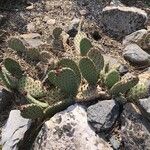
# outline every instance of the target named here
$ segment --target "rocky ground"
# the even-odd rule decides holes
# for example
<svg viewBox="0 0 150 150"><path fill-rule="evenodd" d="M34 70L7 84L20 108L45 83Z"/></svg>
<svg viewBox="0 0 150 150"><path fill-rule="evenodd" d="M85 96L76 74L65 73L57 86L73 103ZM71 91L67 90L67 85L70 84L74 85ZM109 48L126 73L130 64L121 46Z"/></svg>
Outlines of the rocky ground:
<svg viewBox="0 0 150 150"><path fill-rule="evenodd" d="M19 56L8 47L8 39L13 36L22 36L28 43L30 47L40 46L41 49L49 51L52 59L56 59L58 57L70 56L70 49L74 50L72 39L76 35L81 16L84 16L82 30L87 34L93 45L98 47L105 58L112 66L119 66L118 71L119 69L120 74L132 73L136 75L146 72L149 81L150 79L150 74L149 70L150 64L150 39L144 37L150 34L150 4L149 0L133 0L129 1L121 0L122 3L130 7L134 6L143 10L132 10L131 13L126 10L118 10L114 11L114 20L109 18L113 16L112 6L108 7L111 1L107 0L31 0L27 2L16 2L13 0L8 0L8 2L2 1L0 3L0 63L7 57L13 57L20 63L30 76L36 79L42 79L42 72L44 72L47 66L32 60L24 61L26 60L23 56ZM32 147L33 150L42 149L49 149L88 150L108 149L143 150L150 150L150 101L148 97L144 99L140 99L138 103L136 104L129 103L123 104L113 99L103 101L99 100L99 102L92 105L74 105L70 107L62 112L58 113L44 124ZM16 149L16 143L22 139L24 134L31 125L31 120L22 118L19 111L13 110L10 114L6 125L3 131L3 140L0 144L4 145L3 150ZM3 90L3 84L1 84L1 89L0 97L2 97L0 101L0 127L1 129L6 122L6 120L11 109L16 109L20 101L14 104L12 95ZM58 52L53 51L52 38L53 29L60 26L69 36L64 51ZM8 130L12 124L13 121L14 127L10 130ZM128 24L123 24L124 20L128 20ZM20 149L26 149L22 143ZM116 25L115 23L119 19L120 20ZM124 14L125 11L129 13ZM106 6L107 9L103 10ZM15 132L17 128L18 132Z"/></svg>

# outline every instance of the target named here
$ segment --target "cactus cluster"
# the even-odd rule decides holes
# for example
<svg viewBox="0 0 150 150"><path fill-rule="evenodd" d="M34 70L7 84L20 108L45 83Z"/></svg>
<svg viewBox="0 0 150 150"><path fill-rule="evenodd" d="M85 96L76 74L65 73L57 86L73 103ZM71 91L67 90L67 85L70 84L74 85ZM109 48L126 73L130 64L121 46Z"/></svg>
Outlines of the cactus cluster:
<svg viewBox="0 0 150 150"><path fill-rule="evenodd" d="M147 81L139 80L138 76L126 77L121 77L118 71L114 68L110 70L109 64L105 64L104 58L99 49L94 47L90 41L85 33L80 31L74 39L74 44L76 51L78 51L80 55L77 56L77 62L71 58L65 58L58 60L56 64L50 69L46 75L47 78L50 83L50 89L44 87L43 83L39 80L35 80L27 75L22 69L18 62L10 58L5 58L3 65L0 70L0 78L9 90L16 90L25 96L29 104L21 106L21 113L23 117L28 118L35 119L43 117L50 117L56 113L68 107L69 105L74 104L75 100L81 101L97 99L101 96L116 97L122 96L126 97L130 99L135 99L142 98L148 95L149 89L147 86ZM11 39L9 42L9 46L13 49L20 53L24 53L26 51L26 47L22 41L18 39ZM53 39L57 41L61 40L60 37L62 30L61 28L55 28L53 32ZM47 55L47 53L43 53L43 55Z"/></svg>

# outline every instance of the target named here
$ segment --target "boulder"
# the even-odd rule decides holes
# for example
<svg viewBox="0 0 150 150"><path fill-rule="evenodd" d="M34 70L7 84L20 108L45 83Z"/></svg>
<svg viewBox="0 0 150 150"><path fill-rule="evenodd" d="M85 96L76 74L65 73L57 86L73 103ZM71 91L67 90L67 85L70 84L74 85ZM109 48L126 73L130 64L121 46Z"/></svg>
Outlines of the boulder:
<svg viewBox="0 0 150 150"><path fill-rule="evenodd" d="M142 49L150 51L150 35L149 37L150 32L149 31L145 29L140 29L142 30L139 30L130 34L125 37L123 41L123 45L126 45L134 43L140 46Z"/></svg>
<svg viewBox="0 0 150 150"><path fill-rule="evenodd" d="M140 66L144 67L145 66L149 66L150 64L150 55L144 51L136 44L130 44L126 46L123 51L124 51L123 54L124 58L132 64L130 65Z"/></svg>
<svg viewBox="0 0 150 150"><path fill-rule="evenodd" d="M124 149L131 150L149 150L150 146L150 122L146 119L144 117L139 110L134 104L128 103L124 106L124 111L122 112L121 119L121 134L122 140L124 147Z"/></svg>
<svg viewBox="0 0 150 150"><path fill-rule="evenodd" d="M126 7L122 5L117 6L113 5L110 5L105 7L102 12L101 23L102 21L103 30L105 31L111 36L115 38L121 38L131 33L140 29L143 29L145 26L146 21L147 23L147 14L145 11L135 7Z"/></svg>
<svg viewBox="0 0 150 150"><path fill-rule="evenodd" d="M33 150L54 150L52 149L59 150L64 150L62 149L69 150L112 150L108 144L101 138L98 137L95 133L90 127L87 121L87 115L85 109L81 106L76 104L71 106L67 109L61 112L56 114L49 120L44 124L40 132L37 137L33 146Z"/></svg>
<svg viewBox="0 0 150 150"><path fill-rule="evenodd" d="M17 144L23 139L25 133L29 128L31 124L31 120L23 118L22 117L19 110L12 110L9 115L9 117L5 126L3 127L2 132L2 144L3 150L18 150Z"/></svg>
<svg viewBox="0 0 150 150"><path fill-rule="evenodd" d="M105 101L101 101L93 105L92 105L87 109L88 121L90 124L96 131L97 132L109 131L114 124L120 113L120 108L118 102L117 102L114 100L103 100Z"/></svg>

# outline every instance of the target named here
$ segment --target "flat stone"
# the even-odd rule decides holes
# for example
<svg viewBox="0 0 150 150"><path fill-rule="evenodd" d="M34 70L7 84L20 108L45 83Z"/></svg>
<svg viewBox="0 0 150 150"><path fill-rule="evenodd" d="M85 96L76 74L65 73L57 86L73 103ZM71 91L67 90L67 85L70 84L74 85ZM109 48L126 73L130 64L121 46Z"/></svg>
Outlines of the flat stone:
<svg viewBox="0 0 150 150"><path fill-rule="evenodd" d="M124 51L123 55L125 59L125 60L129 61L132 65L143 66L149 66L150 64L150 55L144 51L136 44L131 44L127 45L124 49Z"/></svg>
<svg viewBox="0 0 150 150"><path fill-rule="evenodd" d="M31 120L22 118L20 114L20 111L18 110L12 110L9 115L9 117L5 126L3 127L2 132L2 140L3 150L16 150L18 149L17 145L23 138L26 131L27 131L31 124Z"/></svg>
<svg viewBox="0 0 150 150"><path fill-rule="evenodd" d="M88 121L90 124L96 131L97 132L109 131L114 124L119 115L120 109L119 104L114 100L103 100L105 101L101 101L94 105L92 105L87 109Z"/></svg>
<svg viewBox="0 0 150 150"><path fill-rule="evenodd" d="M60 150L112 150L112 149L102 138L98 137L95 133L90 127L87 121L87 115L85 109L81 106L76 104L69 107L66 110L56 114L48 121L44 124L34 143L33 150Z"/></svg>
<svg viewBox="0 0 150 150"><path fill-rule="evenodd" d="M109 35L114 37L117 38L121 38L131 33L140 29L144 28L148 17L147 16L146 12L140 9L135 7L131 7L119 6L110 5L105 7L102 12L102 16L101 20L103 27L104 31L106 31Z"/></svg>
<svg viewBox="0 0 150 150"><path fill-rule="evenodd" d="M121 116L121 133L123 145L124 145L124 149L131 150L149 150L150 148L150 122L146 119L144 117L140 112L138 108L133 104L129 103L128 103L124 106L124 110Z"/></svg>

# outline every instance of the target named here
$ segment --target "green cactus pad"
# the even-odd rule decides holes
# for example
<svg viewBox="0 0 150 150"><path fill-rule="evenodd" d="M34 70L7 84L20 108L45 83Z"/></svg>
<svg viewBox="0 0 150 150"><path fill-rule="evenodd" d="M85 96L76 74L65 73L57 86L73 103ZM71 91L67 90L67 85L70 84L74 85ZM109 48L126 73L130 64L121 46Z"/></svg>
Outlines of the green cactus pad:
<svg viewBox="0 0 150 150"><path fill-rule="evenodd" d="M91 49L92 45L89 39L85 38L83 38L80 42L80 52L81 56L85 56L89 51Z"/></svg>
<svg viewBox="0 0 150 150"><path fill-rule="evenodd" d="M106 74L105 79L105 85L109 88L110 88L116 83L120 80L120 76L118 71L116 70L111 70Z"/></svg>
<svg viewBox="0 0 150 150"><path fill-rule="evenodd" d="M77 92L79 84L78 83L77 76L72 69L68 68L64 68L56 71L50 71L48 75L48 78L50 82L54 84L54 85L58 87L65 93L69 96L75 96Z"/></svg>
<svg viewBox="0 0 150 150"><path fill-rule="evenodd" d="M20 65L18 64L20 63L18 63L14 60L10 58L6 58L4 61L4 65L7 70L15 77L17 78L21 78L23 74L23 72Z"/></svg>
<svg viewBox="0 0 150 150"><path fill-rule="evenodd" d="M34 61L39 61L40 59L40 54L39 49L33 48L28 48L30 49L26 50L26 54L28 59Z"/></svg>
<svg viewBox="0 0 150 150"><path fill-rule="evenodd" d="M104 66L104 70L105 74L109 72L110 68L110 64L108 63L107 62Z"/></svg>
<svg viewBox="0 0 150 150"><path fill-rule="evenodd" d="M14 80L12 80L10 75L6 69L4 68L0 68L0 79L7 88L11 90L16 89L16 85L17 85Z"/></svg>
<svg viewBox="0 0 150 150"><path fill-rule="evenodd" d="M104 58L101 54L99 50L95 48L94 48L90 49L90 51L88 53L88 57L94 62L96 69L98 73L98 75L103 68L104 66Z"/></svg>
<svg viewBox="0 0 150 150"><path fill-rule="evenodd" d="M98 77L99 77L97 72L96 69L95 65L94 64L91 59L85 57L81 59L79 63L79 67L83 77L85 78L90 85L95 85L97 83L98 79Z"/></svg>
<svg viewBox="0 0 150 150"><path fill-rule="evenodd" d="M18 52L22 53L26 51L26 48L21 40L17 38L10 38L12 39L8 40L8 46L12 49Z"/></svg>
<svg viewBox="0 0 150 150"><path fill-rule="evenodd" d="M132 100L136 100L144 98L148 98L146 97L150 96L150 92L149 94L150 88L150 84L148 80L143 81L145 80L140 80L138 84L131 89L127 94L127 99Z"/></svg>
<svg viewBox="0 0 150 150"><path fill-rule="evenodd" d="M56 39L58 39L60 36L63 30L61 29L63 28L57 27L53 30L53 37Z"/></svg>
<svg viewBox="0 0 150 150"><path fill-rule="evenodd" d="M110 90L110 94L116 96L118 96L120 94L124 94L132 88L138 83L139 79L138 77L132 77L130 78L124 79L116 83Z"/></svg>
<svg viewBox="0 0 150 150"><path fill-rule="evenodd" d="M45 94L45 90L44 90L41 82L37 80L34 81L34 79L30 77L22 77L19 81L19 85L18 90L23 93L26 92L33 96L35 98L39 98L44 96Z"/></svg>
<svg viewBox="0 0 150 150"><path fill-rule="evenodd" d="M58 63L58 65L63 66L61 67L66 67L72 69L77 76L78 84L80 84L81 80L81 76L80 71L77 65L73 60L65 58L65 59L60 60Z"/></svg>
<svg viewBox="0 0 150 150"><path fill-rule="evenodd" d="M64 110L68 107L74 104L75 103L74 99L71 99L69 98L62 101L58 102L57 103L53 105L48 107L48 108L44 110L45 117L48 118L46 117L50 118L57 113Z"/></svg>
<svg viewBox="0 0 150 150"><path fill-rule="evenodd" d="M48 79L52 85L53 84L54 86L58 86L57 81L56 71L54 70L50 70L52 71L49 71L48 75Z"/></svg>
<svg viewBox="0 0 150 150"><path fill-rule="evenodd" d="M83 32L77 32L79 33L75 36L74 40L74 44L75 48L81 55L81 56L85 56L88 52L92 46L92 45L88 38L87 39L87 35Z"/></svg>
<svg viewBox="0 0 150 150"><path fill-rule="evenodd" d="M39 101L40 100L37 100L28 93L27 92L26 98L30 104L31 103L32 103L37 105L43 108L47 108L49 105L47 103Z"/></svg>
<svg viewBox="0 0 150 150"><path fill-rule="evenodd" d="M21 106L21 116L28 119L35 119L40 118L44 116L43 109L39 106L35 104L29 104Z"/></svg>

